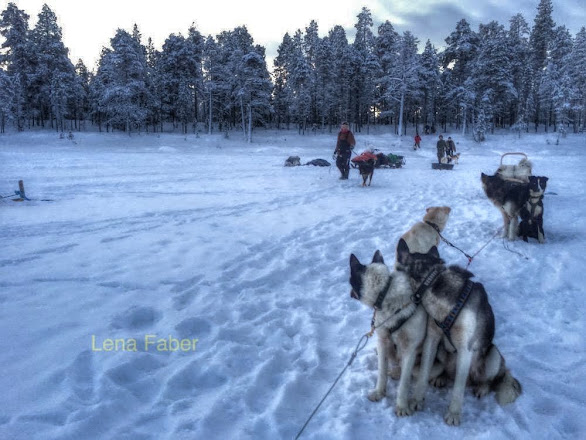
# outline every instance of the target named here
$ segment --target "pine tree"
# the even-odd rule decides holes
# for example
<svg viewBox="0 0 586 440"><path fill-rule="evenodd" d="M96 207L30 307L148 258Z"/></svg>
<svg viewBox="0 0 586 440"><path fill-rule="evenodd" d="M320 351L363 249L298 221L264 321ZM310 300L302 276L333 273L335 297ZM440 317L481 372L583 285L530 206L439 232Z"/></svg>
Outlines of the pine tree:
<svg viewBox="0 0 586 440"><path fill-rule="evenodd" d="M372 32L373 22L371 13L368 8L363 7L360 13L357 17L358 21L355 26L356 30L356 34L353 46L353 51L356 57L356 68L353 79L355 95L353 101L355 104L356 121L359 128L365 121L368 127L373 117L372 110L375 104L375 84L377 79L380 75L381 67L378 59L376 55L376 47L375 38Z"/></svg>
<svg viewBox="0 0 586 440"><path fill-rule="evenodd" d="M298 125L299 132L304 134L306 130L311 108L311 71L304 53L303 46L303 37L301 31L297 30L292 40L292 51L289 55L289 62L288 67L289 69L287 86L290 105L290 112Z"/></svg>
<svg viewBox="0 0 586 440"><path fill-rule="evenodd" d="M277 50L277 55L273 62L273 74L274 86L273 90L274 100L274 107L277 124L278 129L284 122L289 129L290 117L289 104L291 100L290 94L291 90L289 82L289 77L292 63L291 58L294 48L292 39L287 32Z"/></svg>
<svg viewBox="0 0 586 440"><path fill-rule="evenodd" d="M441 77L439 67L440 64L437 52L429 40L427 40L424 50L420 58L419 80L420 88L420 95L422 99L421 110L417 109L416 112L417 119L423 117L423 123L427 126L431 126L435 125L436 102L438 98L441 82ZM415 131L419 132L417 126Z"/></svg>
<svg viewBox="0 0 586 440"><path fill-rule="evenodd" d="M505 115L518 96L513 80L513 67L510 55L512 50L508 45L509 40L503 26L494 21L486 25L480 24L479 29L479 45L477 58L473 64L472 75L477 96L481 96L486 120L492 120L492 127L503 122Z"/></svg>
<svg viewBox="0 0 586 440"><path fill-rule="evenodd" d="M570 104L571 98L574 93L575 87L571 80L570 70L572 61L571 56L572 55L573 43L571 35L565 26L561 26L555 29L553 39L550 43L550 50L548 54L548 61L541 77L539 92L540 101L542 108L546 109L548 116L546 124L550 125L554 125L554 131L561 130L565 135L566 127L570 121Z"/></svg>
<svg viewBox="0 0 586 440"><path fill-rule="evenodd" d="M349 48L346 33L343 27L339 26L335 26L328 34L330 73L329 84L332 95L330 99L331 104L331 115L330 124L338 124L344 121L349 121L351 116L350 101L350 94L352 87L352 55Z"/></svg>
<svg viewBox="0 0 586 440"><path fill-rule="evenodd" d="M33 97L33 103L40 125L44 126L45 121L50 121L50 125L53 126L53 119L57 122L56 128L61 131L65 130L64 120L68 113L67 103L72 97L72 92L75 87L75 69L68 56L68 50L62 42L62 32L57 23L57 18L54 12L45 4L38 16L38 20L30 36L30 40L34 55L35 70L29 74L30 86L29 92Z"/></svg>
<svg viewBox="0 0 586 440"><path fill-rule="evenodd" d="M582 27L575 37L573 44L572 52L570 59L569 73L571 82L574 84L575 88L574 96L572 98L572 108L575 112L574 123L574 131L579 129L584 130L586 123L586 27Z"/></svg>
<svg viewBox="0 0 586 440"><path fill-rule="evenodd" d="M404 135L404 121L406 109L410 100L414 101L418 98L419 86L419 56L417 52L418 39L407 30L396 42L393 52L395 56L394 62L391 62L389 72L380 80L384 85L385 91L385 99L389 102L395 102L398 107L398 135Z"/></svg>
<svg viewBox="0 0 586 440"><path fill-rule="evenodd" d="M399 34L395 31L390 21L386 21L379 26L375 43L376 45L376 52L379 62L380 69L377 81L377 91L376 98L378 102L378 106L380 111L380 118L389 120L396 114L392 103L387 100L387 83L385 79L390 76L397 57L397 43L400 38Z"/></svg>
<svg viewBox="0 0 586 440"><path fill-rule="evenodd" d="M540 0L530 37L531 60L532 72L532 101L534 105L532 109L535 130L537 131L542 114L542 109L539 96L540 84L542 80L543 71L546 67L548 62L548 52L550 43L553 39L554 34L555 24L552 17L553 7L551 0Z"/></svg>
<svg viewBox="0 0 586 440"><path fill-rule="evenodd" d="M172 34L165 41L159 62L160 73L163 86L163 102L165 113L170 116L174 124L181 124L182 133L187 133L189 123L195 122L195 102L196 104L195 82L199 74L201 59L197 57L191 42L181 35Z"/></svg>
<svg viewBox="0 0 586 440"><path fill-rule="evenodd" d="M318 34L318 25L316 21L312 20L306 29L303 39L303 49L309 70L308 86L310 99L309 120L315 126L320 120L323 121L323 96L321 93L321 87L319 75L319 65L321 61L319 57L322 41Z"/></svg>
<svg viewBox="0 0 586 440"><path fill-rule="evenodd" d="M517 14L510 19L510 24L508 34L508 45L510 52L510 59L512 75L512 82L514 87L517 91L517 99L510 109L510 122L514 130L520 135L522 131L527 131L528 127L528 105L531 87L531 69L529 65L529 26L521 14Z"/></svg>
<svg viewBox="0 0 586 440"><path fill-rule="evenodd" d="M216 97L221 87L220 79L222 74L222 67L220 57L219 48L216 42L212 36L208 36L205 41L203 52L203 86L206 94L207 112L208 134L212 133L213 122L215 113L222 114L218 99ZM220 123L224 120L217 117L218 122Z"/></svg>
<svg viewBox="0 0 586 440"><path fill-rule="evenodd" d="M8 75L4 82L11 84L11 91L5 95L7 100L9 96L13 100L8 107L12 109L12 117L19 131L24 130L25 118L32 113L27 99L29 86L28 76L32 69L32 63L29 39L28 15L11 2L0 16L0 33L5 39L1 47L0 60L0 68L5 69Z"/></svg>
<svg viewBox="0 0 586 440"><path fill-rule="evenodd" d="M105 49L100 60L97 74L93 82L93 95L97 102L97 108L100 118L104 116L107 127L117 128L130 133L133 128L139 129L146 121L147 112L146 107L147 98L146 77L146 51L140 44L136 37L119 28L111 41L112 49Z"/></svg>
<svg viewBox="0 0 586 440"><path fill-rule="evenodd" d="M457 23L456 28L445 40L448 46L442 54L442 65L444 69L449 69L449 81L444 81L449 87L443 91L446 98L446 106L442 112L445 116L447 108L451 108L452 111L461 112L462 116L463 133L465 132L468 120L470 119L470 111L473 110L476 95L472 89L472 72L473 64L477 57L479 42L478 35L471 30L470 26L466 20L462 19Z"/></svg>

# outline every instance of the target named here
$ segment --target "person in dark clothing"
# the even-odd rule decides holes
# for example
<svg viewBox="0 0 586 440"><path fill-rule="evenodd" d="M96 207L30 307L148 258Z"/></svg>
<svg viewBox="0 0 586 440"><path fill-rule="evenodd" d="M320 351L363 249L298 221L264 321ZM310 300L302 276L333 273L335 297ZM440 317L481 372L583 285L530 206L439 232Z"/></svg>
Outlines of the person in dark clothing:
<svg viewBox="0 0 586 440"><path fill-rule="evenodd" d="M448 139L446 145L446 155L448 159L448 163L451 163L452 159L451 159L456 150L455 144L451 137L448 137Z"/></svg>
<svg viewBox="0 0 586 440"><path fill-rule="evenodd" d="M344 122L339 133L338 134L336 148L334 154L336 160L336 164L341 173L340 179L344 180L348 179L350 168L350 159L352 151L355 145L355 139L353 134L350 130L347 122Z"/></svg>
<svg viewBox="0 0 586 440"><path fill-rule="evenodd" d="M437 150L438 163L442 163L442 159L445 155L445 154L447 147L446 141L444 141L443 137L440 133L439 138L439 139L436 146Z"/></svg>

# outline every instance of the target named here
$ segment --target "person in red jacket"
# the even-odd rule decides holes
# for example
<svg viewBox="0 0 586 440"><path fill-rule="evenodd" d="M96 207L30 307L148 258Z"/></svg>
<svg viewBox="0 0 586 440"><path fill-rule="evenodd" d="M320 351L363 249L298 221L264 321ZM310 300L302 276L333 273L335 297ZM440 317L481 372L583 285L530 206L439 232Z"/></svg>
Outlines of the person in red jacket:
<svg viewBox="0 0 586 440"><path fill-rule="evenodd" d="M336 157L336 164L341 173L340 179L344 180L348 179L350 168L350 159L352 151L355 145L355 139L353 134L350 130L347 122L343 122L339 133L338 134L336 148L333 155Z"/></svg>
<svg viewBox="0 0 586 440"><path fill-rule="evenodd" d="M414 142L415 142L414 146L414 150L416 150L420 148L421 136L417 133L414 138Z"/></svg>

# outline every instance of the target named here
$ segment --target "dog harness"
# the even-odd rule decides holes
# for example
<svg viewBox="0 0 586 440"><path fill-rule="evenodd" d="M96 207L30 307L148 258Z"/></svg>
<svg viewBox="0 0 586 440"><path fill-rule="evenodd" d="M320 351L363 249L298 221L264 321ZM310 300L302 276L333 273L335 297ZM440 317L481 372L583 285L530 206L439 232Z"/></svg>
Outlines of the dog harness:
<svg viewBox="0 0 586 440"><path fill-rule="evenodd" d="M467 300L473 288L475 283L468 279L464 285L456 301L455 305L445 319L441 322L434 320L436 324L442 331L447 338L451 345L456 348L454 344L451 339L450 331L455 321Z"/></svg>
<svg viewBox="0 0 586 440"><path fill-rule="evenodd" d="M393 277L391 275L384 287L378 295L376 300L373 306L374 312L371 322L371 331L374 331L375 327L375 322L376 312L382 310L382 304L384 300L392 282ZM393 333L400 329L416 312L417 308L415 308L412 313L398 320L396 324L388 330L390 334ZM401 306L389 317L383 323L387 321L395 316L404 310L404 306Z"/></svg>
<svg viewBox="0 0 586 440"><path fill-rule="evenodd" d="M452 346L456 348L452 341L450 331L455 321L470 295L475 283L468 279L467 279L458 297L454 306L445 319L441 322L434 319L435 323L442 331ZM412 301L416 304L420 304L427 289L433 285L441 273L438 269L434 268L426 277L412 297Z"/></svg>
<svg viewBox="0 0 586 440"><path fill-rule="evenodd" d="M381 310L382 304L390 287L393 278L394 277L390 276L382 291L378 294L377 298L373 306L375 310Z"/></svg>
<svg viewBox="0 0 586 440"><path fill-rule="evenodd" d="M435 267L426 277L417 290L412 296L411 299L417 306L422 302L422 297L425 292L436 280L440 273Z"/></svg>

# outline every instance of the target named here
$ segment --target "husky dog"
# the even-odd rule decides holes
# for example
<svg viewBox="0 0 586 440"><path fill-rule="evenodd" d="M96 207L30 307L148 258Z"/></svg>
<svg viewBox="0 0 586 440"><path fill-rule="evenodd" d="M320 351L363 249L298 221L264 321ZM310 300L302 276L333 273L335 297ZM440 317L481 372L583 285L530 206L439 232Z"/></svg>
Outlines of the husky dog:
<svg viewBox="0 0 586 440"><path fill-rule="evenodd" d="M450 207L445 206L443 207L430 207L426 209L426 213L423 218L423 221L417 223L401 237L407 244L410 252L414 252L425 253L430 250L433 246L438 246L440 238L438 233L444 230L451 211Z"/></svg>
<svg viewBox="0 0 586 440"><path fill-rule="evenodd" d="M411 377L418 351L425 337L425 331L427 323L427 315L421 306L417 305L410 300L412 293L409 276L404 272L397 272L391 275L380 252L377 250L370 265L362 265L353 253L350 257L350 271L351 297L376 310L374 323L376 328L378 342L377 346L378 358L378 376L376 387L368 393L368 398L372 401L380 401L386 394L388 360L395 355L395 344L401 363L401 370L395 408L395 413L399 416L411 415L412 411L409 407L408 395Z"/></svg>
<svg viewBox="0 0 586 440"><path fill-rule="evenodd" d="M530 176L532 172L532 164L527 158L522 158L518 165L501 165L497 170L496 174L500 175L504 179L511 180L515 180L521 182L528 182Z"/></svg>
<svg viewBox="0 0 586 440"><path fill-rule="evenodd" d="M536 238L540 243L544 243L545 237L543 226L543 198L547 183L548 178L543 176L529 176L529 197L526 203L520 211L521 222L519 226L519 234L526 243L529 237Z"/></svg>
<svg viewBox="0 0 586 440"><path fill-rule="evenodd" d="M286 167L300 166L301 165L299 156L291 156L287 158L284 164L285 168Z"/></svg>
<svg viewBox="0 0 586 440"><path fill-rule="evenodd" d="M529 184L503 179L498 173L491 177L481 172L481 179L484 191L491 202L498 208L502 215L504 223L503 226L503 236L511 240L515 240L518 233L518 216L521 209L525 204L529 197Z"/></svg>
<svg viewBox="0 0 586 440"><path fill-rule="evenodd" d="M460 153L456 153L449 156L449 161L453 161L455 163L453 164L458 164L460 155Z"/></svg>
<svg viewBox="0 0 586 440"><path fill-rule="evenodd" d="M495 390L497 402L501 405L514 402L521 393L521 386L506 367L504 358L493 343L495 327L494 316L483 285L470 280L473 274L457 266L446 267L435 246L427 253L410 253L406 241L400 240L397 250L398 271L405 271L410 277L414 301L420 302L429 317L426 337L423 347L420 372L415 387L410 409L417 410L423 409L425 393L438 346L441 341L448 354L445 364L448 374L454 376L454 387L450 405L444 419L448 425L459 425L465 389L468 380L475 388L475 394L479 397L486 395L491 390Z"/></svg>
<svg viewBox="0 0 586 440"><path fill-rule="evenodd" d="M358 162L358 166L360 174L363 180L362 187L370 186L372 179L374 171L375 166L375 162L372 158L364 161ZM367 183L367 179L368 181L368 186Z"/></svg>

